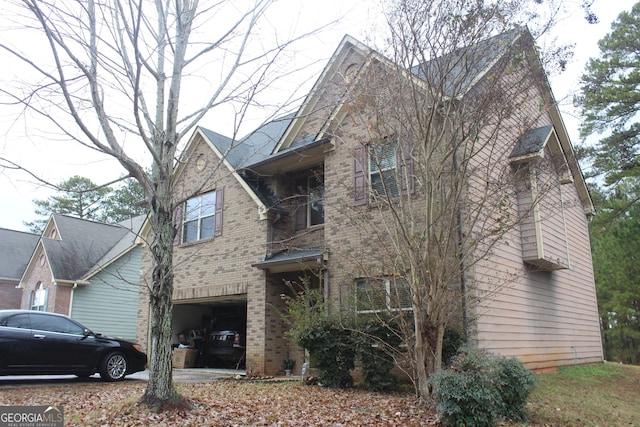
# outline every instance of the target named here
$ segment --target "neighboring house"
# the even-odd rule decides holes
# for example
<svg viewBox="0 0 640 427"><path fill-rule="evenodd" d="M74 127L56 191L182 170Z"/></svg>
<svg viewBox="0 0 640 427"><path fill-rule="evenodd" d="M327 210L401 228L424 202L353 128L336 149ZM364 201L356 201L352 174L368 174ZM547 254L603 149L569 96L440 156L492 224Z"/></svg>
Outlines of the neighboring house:
<svg viewBox="0 0 640 427"><path fill-rule="evenodd" d="M17 287L36 246L40 237L39 235L30 233L0 228L0 309L15 309L20 308L22 295L22 291Z"/></svg>
<svg viewBox="0 0 640 427"><path fill-rule="evenodd" d="M136 337L136 324L139 293L141 246L135 242L145 216L113 225L100 223L60 214L52 214L30 258L19 284L22 291L20 308L67 314L97 332L112 336L131 339Z"/></svg>
<svg viewBox="0 0 640 427"><path fill-rule="evenodd" d="M354 225L354 218L370 213L376 206L371 200L380 185L388 184L385 172L367 159L361 145L368 132L365 122L354 116L353 104L339 101L361 68L376 59L381 65L389 62L347 35L298 112L268 123L238 142L199 126L188 142L174 175L174 200L181 201L175 212L177 234L174 249L174 333L194 331L191 337L199 337L202 330L235 328L246 334L246 371L271 375L281 370L283 358L302 360L301 350L287 341L280 313L286 309L281 295L290 291L287 284L305 278L345 308L356 290L368 285L357 273L356 257L362 265L376 249L370 235ZM512 185L523 222L469 271L465 280L474 282L476 291L490 295L482 300L466 295L475 321L469 339L481 347L503 355L519 357L531 369L603 360L587 222L594 209L556 104L551 101L541 109L540 100L552 96L545 79L537 97L524 97L517 114L531 118L527 129L506 127L486 161L504 162L502 170L527 170L530 160L559 164L548 172L527 174L520 188ZM474 63L475 75L461 83L472 88L495 65L500 49L485 49L482 59ZM145 342L149 333L149 308L147 295L141 298L138 339ZM543 208L531 203L543 177L549 181L549 204ZM419 198L422 190L409 174L397 189L398 194ZM391 151L386 166L410 174L414 167ZM496 291L490 286L498 276L510 277L510 285ZM143 252L144 281L149 281L150 253ZM511 43L520 36L512 32L513 39L496 38L496 43ZM420 74L407 75L419 80Z"/></svg>

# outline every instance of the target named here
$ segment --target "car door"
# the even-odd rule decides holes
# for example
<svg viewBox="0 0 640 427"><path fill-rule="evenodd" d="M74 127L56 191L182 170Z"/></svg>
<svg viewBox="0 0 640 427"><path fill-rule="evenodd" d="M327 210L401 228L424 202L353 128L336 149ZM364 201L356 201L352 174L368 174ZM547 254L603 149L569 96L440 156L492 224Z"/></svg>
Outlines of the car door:
<svg viewBox="0 0 640 427"><path fill-rule="evenodd" d="M29 313L12 313L0 319L0 371L4 371L8 373L21 373L27 371L32 363L33 348L31 346L31 331Z"/></svg>
<svg viewBox="0 0 640 427"><path fill-rule="evenodd" d="M94 335L85 335L85 327L65 317L48 315L44 313L30 313L32 326L31 335L33 349L37 354L31 355L32 360L42 371L66 373L79 373L94 369L97 362L99 347Z"/></svg>

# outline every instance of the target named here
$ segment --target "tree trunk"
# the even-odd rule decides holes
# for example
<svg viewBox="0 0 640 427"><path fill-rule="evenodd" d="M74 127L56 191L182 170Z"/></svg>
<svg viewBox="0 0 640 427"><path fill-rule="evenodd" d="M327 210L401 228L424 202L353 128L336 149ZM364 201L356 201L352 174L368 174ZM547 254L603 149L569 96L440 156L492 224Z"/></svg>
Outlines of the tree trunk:
<svg viewBox="0 0 640 427"><path fill-rule="evenodd" d="M150 249L153 259L150 295L150 321L151 325L149 377L146 391L140 402L155 406L177 401L178 397L172 382L171 350L172 332L173 254L173 243L175 232L173 224L170 186L170 182L159 182L156 187L156 194L151 199L150 219L153 230L153 235Z"/></svg>
<svg viewBox="0 0 640 427"><path fill-rule="evenodd" d="M415 355L417 386L420 399L423 403L429 402L431 397L431 389L428 383L429 376L441 367L442 349L442 344L444 333L444 326L425 319L425 313L419 308L414 307L415 337Z"/></svg>

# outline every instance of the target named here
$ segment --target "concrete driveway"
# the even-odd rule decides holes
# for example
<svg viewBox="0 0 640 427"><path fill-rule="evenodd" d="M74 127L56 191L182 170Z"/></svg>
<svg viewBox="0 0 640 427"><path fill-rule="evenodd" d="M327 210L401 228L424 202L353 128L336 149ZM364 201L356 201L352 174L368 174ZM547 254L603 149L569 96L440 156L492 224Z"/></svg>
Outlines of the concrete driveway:
<svg viewBox="0 0 640 427"><path fill-rule="evenodd" d="M177 383L207 382L223 378L232 378L238 376L238 375L243 376L246 374L246 370L222 369L196 368L187 368L183 369L173 369L173 381ZM147 370L127 376L126 379L136 379L146 381L148 380L148 370Z"/></svg>
<svg viewBox="0 0 640 427"><path fill-rule="evenodd" d="M63 385L89 383L98 383L102 382L98 373L88 378L80 378L73 375L53 375L31 376L0 376L0 388L8 386L51 385ZM173 381L176 383L185 383L208 382L224 378L232 378L238 375L244 376L246 371L242 370L226 369L173 369ZM148 381L148 369L134 374L128 375L124 381Z"/></svg>

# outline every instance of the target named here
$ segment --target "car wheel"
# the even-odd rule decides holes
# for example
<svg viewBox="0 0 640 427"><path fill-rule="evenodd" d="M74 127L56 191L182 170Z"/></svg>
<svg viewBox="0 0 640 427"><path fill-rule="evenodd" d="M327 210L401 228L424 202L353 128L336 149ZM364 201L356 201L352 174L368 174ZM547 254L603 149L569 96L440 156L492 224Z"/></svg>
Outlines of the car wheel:
<svg viewBox="0 0 640 427"><path fill-rule="evenodd" d="M119 352L114 352L109 354L101 361L100 370L100 375L103 380L108 381L118 381L124 379L127 371L127 361L124 355Z"/></svg>

